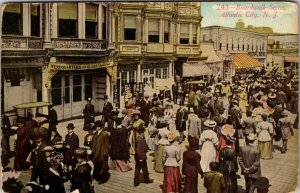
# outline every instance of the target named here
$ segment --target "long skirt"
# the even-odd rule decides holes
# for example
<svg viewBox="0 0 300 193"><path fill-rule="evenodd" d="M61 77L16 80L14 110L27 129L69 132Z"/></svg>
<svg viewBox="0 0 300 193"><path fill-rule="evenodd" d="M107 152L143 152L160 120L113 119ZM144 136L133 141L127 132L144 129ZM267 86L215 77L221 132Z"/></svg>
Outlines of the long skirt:
<svg viewBox="0 0 300 193"><path fill-rule="evenodd" d="M179 193L180 187L180 174L179 167L175 167L165 166L164 170L164 174L163 191L165 193Z"/></svg>
<svg viewBox="0 0 300 193"><path fill-rule="evenodd" d="M261 157L261 159L271 159L273 158L272 153L272 145L271 141L268 141L264 142L258 141L258 147Z"/></svg>
<svg viewBox="0 0 300 193"><path fill-rule="evenodd" d="M184 182L184 191L182 192L187 193L198 193L198 176L196 177L185 177Z"/></svg>
<svg viewBox="0 0 300 193"><path fill-rule="evenodd" d="M158 147L156 154L155 164L154 168L156 172L158 172L163 173L164 171L163 156L163 150L165 145L159 144Z"/></svg>
<svg viewBox="0 0 300 193"><path fill-rule="evenodd" d="M155 138L150 136L149 134L148 143L148 148L153 151L155 150Z"/></svg>
<svg viewBox="0 0 300 193"><path fill-rule="evenodd" d="M128 161L120 160L112 160L111 163L110 169L113 170L115 170L119 172L126 172L131 170L132 169L129 159Z"/></svg>
<svg viewBox="0 0 300 193"><path fill-rule="evenodd" d="M200 155L201 155L201 159L200 164L203 171L204 172L209 172L210 170L209 166L210 162L212 162L216 160L216 150L212 142L211 141L207 141L203 143Z"/></svg>

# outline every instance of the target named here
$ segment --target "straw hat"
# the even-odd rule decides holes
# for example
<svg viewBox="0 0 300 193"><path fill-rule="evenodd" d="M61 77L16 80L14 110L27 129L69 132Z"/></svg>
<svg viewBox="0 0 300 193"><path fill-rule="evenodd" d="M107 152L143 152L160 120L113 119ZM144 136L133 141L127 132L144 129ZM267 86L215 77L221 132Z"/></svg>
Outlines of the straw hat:
<svg viewBox="0 0 300 193"><path fill-rule="evenodd" d="M213 128L217 125L215 121L211 120L206 120L204 123L204 125L210 128Z"/></svg>
<svg viewBox="0 0 300 193"><path fill-rule="evenodd" d="M173 132L169 132L167 135L167 138L169 142L171 142L175 140L176 136L177 135Z"/></svg>

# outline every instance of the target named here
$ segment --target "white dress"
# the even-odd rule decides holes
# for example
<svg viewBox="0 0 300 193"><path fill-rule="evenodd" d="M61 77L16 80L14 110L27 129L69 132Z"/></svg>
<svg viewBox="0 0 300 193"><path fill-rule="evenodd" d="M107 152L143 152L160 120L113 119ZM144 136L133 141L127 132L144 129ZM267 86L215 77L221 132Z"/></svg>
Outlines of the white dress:
<svg viewBox="0 0 300 193"><path fill-rule="evenodd" d="M208 129L210 130L204 130L201 135L200 138L199 143L200 147L202 145L201 151L200 156L201 154L201 159L200 164L203 171L204 172L209 172L210 170L209 166L210 162L214 162L216 159L216 150L215 146L216 146L218 142L218 138L216 133L212 130Z"/></svg>

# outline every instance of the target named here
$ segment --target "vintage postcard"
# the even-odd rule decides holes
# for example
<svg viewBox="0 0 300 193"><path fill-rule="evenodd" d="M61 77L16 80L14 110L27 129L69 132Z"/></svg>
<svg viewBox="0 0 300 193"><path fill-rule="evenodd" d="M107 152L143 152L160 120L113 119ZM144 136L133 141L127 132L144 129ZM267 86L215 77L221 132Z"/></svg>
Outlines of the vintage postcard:
<svg viewBox="0 0 300 193"><path fill-rule="evenodd" d="M26 2L4 2L1 7L1 163L0 192L19 193L124 193L158 193L286 193L298 191L298 87L299 45L298 28L299 8L296 2L276 1L194 2L142 1L130 2L120 1Z"/></svg>

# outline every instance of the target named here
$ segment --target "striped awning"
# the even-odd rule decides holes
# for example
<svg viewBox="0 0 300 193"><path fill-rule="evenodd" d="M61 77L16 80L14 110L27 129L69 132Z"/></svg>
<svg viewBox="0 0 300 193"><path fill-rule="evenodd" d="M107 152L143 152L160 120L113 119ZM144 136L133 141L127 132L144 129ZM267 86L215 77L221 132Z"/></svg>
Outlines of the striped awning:
<svg viewBox="0 0 300 193"><path fill-rule="evenodd" d="M233 65L234 68L238 69L253 68L262 67L263 64L256 59L250 55L245 53L231 53L231 58Z"/></svg>
<svg viewBox="0 0 300 193"><path fill-rule="evenodd" d="M194 77L206 75L210 75L212 72L212 70L203 62L198 62L194 63L184 63L183 66L183 77Z"/></svg>

